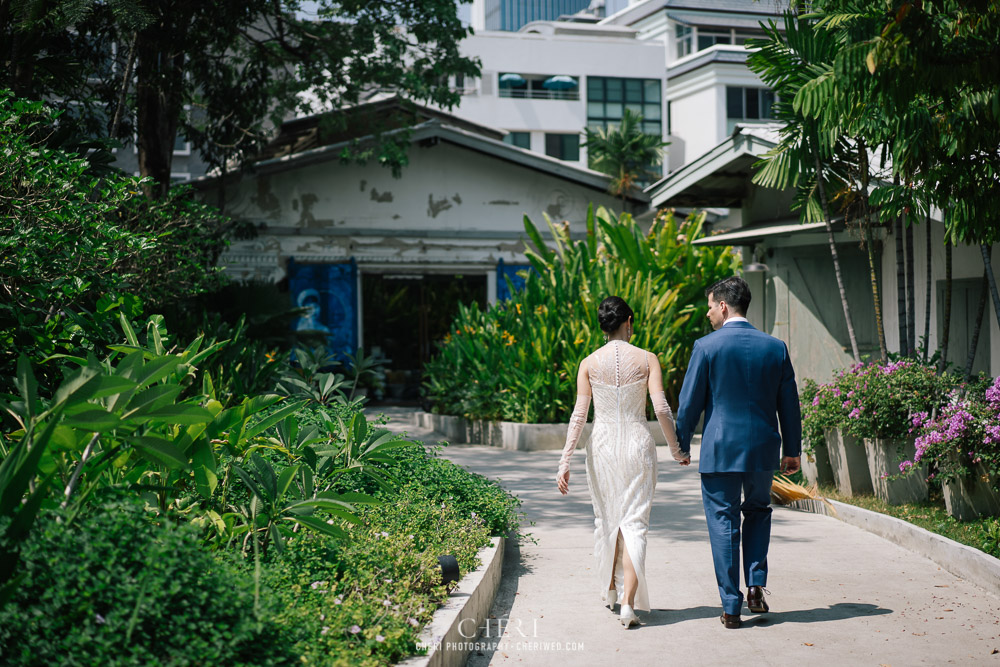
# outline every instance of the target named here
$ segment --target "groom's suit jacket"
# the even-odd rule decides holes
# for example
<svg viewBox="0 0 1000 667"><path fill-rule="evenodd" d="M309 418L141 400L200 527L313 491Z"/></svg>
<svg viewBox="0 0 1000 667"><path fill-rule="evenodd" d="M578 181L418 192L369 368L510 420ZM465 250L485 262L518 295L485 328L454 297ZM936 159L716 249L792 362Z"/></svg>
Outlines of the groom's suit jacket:
<svg viewBox="0 0 1000 667"><path fill-rule="evenodd" d="M799 456L801 451L801 423L799 402L793 368L784 342L758 330L745 321L730 323L696 341L682 387L677 423L677 434L681 449L689 453L692 434L703 411L705 416L700 456L699 473L777 471L781 456Z"/></svg>

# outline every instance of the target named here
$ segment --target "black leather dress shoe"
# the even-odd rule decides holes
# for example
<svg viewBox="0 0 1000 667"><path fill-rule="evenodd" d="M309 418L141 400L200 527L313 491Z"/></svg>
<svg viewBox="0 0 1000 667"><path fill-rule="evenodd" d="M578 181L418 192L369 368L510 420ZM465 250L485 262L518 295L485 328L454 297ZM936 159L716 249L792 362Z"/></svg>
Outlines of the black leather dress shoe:
<svg viewBox="0 0 1000 667"><path fill-rule="evenodd" d="M733 615L724 612L720 617L720 620L727 629L739 629L741 626L741 618L739 614Z"/></svg>
<svg viewBox="0 0 1000 667"><path fill-rule="evenodd" d="M761 614L769 611L769 607L766 602L764 596L764 589L760 586L749 586L746 598L747 606L752 613Z"/></svg>

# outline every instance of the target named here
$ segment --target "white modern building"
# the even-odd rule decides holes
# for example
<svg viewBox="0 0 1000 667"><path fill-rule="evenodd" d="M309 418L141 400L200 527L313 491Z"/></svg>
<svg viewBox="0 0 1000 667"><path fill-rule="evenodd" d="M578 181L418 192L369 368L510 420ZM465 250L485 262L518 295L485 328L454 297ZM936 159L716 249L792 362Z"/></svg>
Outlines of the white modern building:
<svg viewBox="0 0 1000 667"><path fill-rule="evenodd" d="M645 131L662 137L666 123L663 101L665 74L661 44L638 39L638 32L626 26L600 25L593 22L539 21L525 25L519 32L489 31L478 33L466 39L462 46L463 55L480 58L482 65L481 77L474 80L462 79L452 82L463 95L461 104L452 113L469 121L507 131L504 142L582 166L587 164L586 152L580 145L585 127L607 126L620 120L624 109L629 108L643 115Z"/></svg>
<svg viewBox="0 0 1000 667"><path fill-rule="evenodd" d="M746 65L747 53L746 40L764 35L760 25L772 21L781 26L781 13L788 8L788 2L776 0L642 0L600 21L602 26L626 26L637 31L638 40L660 43L664 59L666 85L665 99L668 140L672 143L668 149L667 171L672 172L709 151L732 134L737 124L768 123L774 96Z"/></svg>

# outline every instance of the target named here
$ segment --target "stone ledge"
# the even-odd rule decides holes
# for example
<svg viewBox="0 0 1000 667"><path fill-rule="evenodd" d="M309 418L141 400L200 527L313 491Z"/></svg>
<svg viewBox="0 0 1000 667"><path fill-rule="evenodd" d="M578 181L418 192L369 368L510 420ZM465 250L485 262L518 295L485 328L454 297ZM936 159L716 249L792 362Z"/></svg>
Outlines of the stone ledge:
<svg viewBox="0 0 1000 667"><path fill-rule="evenodd" d="M568 424L527 424L511 422L492 422L484 420L468 420L462 417L422 412L417 412L416 417L418 426L441 433L452 444L480 444L518 451L560 450L565 446ZM665 445L666 441L657 421L650 421L647 425L657 445ZM588 423L581 437L579 448L584 448L590 434L592 424Z"/></svg>
<svg viewBox="0 0 1000 667"><path fill-rule="evenodd" d="M504 537L493 537L490 545L479 551L478 556L482 564L478 569L465 575L451 592L446 602L436 610L430 622L423 628L418 643L428 647L427 655L409 657L397 665L401 667L459 667L465 664L472 644L476 641L480 627L488 615L500 583L505 541Z"/></svg>
<svg viewBox="0 0 1000 667"><path fill-rule="evenodd" d="M789 504L791 508L831 516L884 538L928 558L953 574L980 587L993 594L1000 595L1000 560L978 550L927 530L900 519L833 500L829 501L835 510L836 514L821 500L796 500Z"/></svg>

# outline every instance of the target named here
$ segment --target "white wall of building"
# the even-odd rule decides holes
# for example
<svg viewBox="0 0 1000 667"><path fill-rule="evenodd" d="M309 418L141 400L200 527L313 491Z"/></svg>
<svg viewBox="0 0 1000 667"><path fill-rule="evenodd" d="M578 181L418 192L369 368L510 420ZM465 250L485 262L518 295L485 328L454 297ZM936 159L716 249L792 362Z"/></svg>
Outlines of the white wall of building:
<svg viewBox="0 0 1000 667"><path fill-rule="evenodd" d="M619 203L605 192L444 142L428 147L412 147L402 178L394 179L389 170L372 162L362 166L332 160L296 167L294 161L281 171L265 171L244 177L239 183L226 185L226 214L265 226L257 240L233 242L221 261L231 274L242 279L254 277L282 279L287 257L315 261L341 261L354 257L361 266L409 266L424 269L492 271L500 258L509 263L525 263L523 217L527 215L544 230L543 212L557 220L570 220L572 232L584 232L588 203L615 208ZM204 195L210 200L216 196L211 190Z"/></svg>

